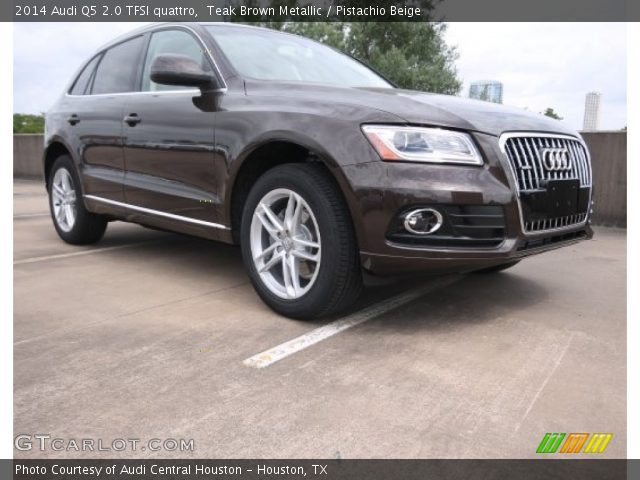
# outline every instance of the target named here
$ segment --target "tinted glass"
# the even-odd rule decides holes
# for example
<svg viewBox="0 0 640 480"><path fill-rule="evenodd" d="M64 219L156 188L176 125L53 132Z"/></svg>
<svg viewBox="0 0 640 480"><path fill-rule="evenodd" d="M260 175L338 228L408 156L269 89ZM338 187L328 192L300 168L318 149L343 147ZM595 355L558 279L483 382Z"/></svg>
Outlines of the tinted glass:
<svg viewBox="0 0 640 480"><path fill-rule="evenodd" d="M196 61L201 66L204 71L211 71L210 65L203 51L201 46L195 38L185 31L179 30L167 30L154 33L151 38L146 56L143 76L142 91L149 91L187 89L192 87L183 87L157 84L150 79L150 71L153 61L158 55L167 54L176 54L188 56Z"/></svg>
<svg viewBox="0 0 640 480"><path fill-rule="evenodd" d="M119 44L107 50L98 66L96 73L92 91L93 94L116 93L130 92L136 90L135 82L139 64L139 57L143 42L143 37L138 37Z"/></svg>
<svg viewBox="0 0 640 480"><path fill-rule="evenodd" d="M89 62L77 78L70 92L73 95L83 95L87 93L87 88L89 84L91 77L100 58L100 55L98 55Z"/></svg>
<svg viewBox="0 0 640 480"><path fill-rule="evenodd" d="M391 87L391 85L374 72L353 59L319 43L297 36L272 31L247 28L216 26L210 26L207 28L236 70L243 76L255 79L320 83L356 87Z"/></svg>

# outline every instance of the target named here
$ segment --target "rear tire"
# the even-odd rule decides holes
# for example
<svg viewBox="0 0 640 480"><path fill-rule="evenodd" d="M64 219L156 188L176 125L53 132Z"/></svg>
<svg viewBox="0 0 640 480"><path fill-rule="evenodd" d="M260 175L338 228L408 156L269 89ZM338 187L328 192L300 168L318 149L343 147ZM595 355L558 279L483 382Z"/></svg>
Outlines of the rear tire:
<svg viewBox="0 0 640 480"><path fill-rule="evenodd" d="M506 263L483 269L475 271L474 273L488 274L493 273L497 273L503 271L512 267L520 263L520 260L510 262Z"/></svg>
<svg viewBox="0 0 640 480"><path fill-rule="evenodd" d="M50 210L54 226L61 239L70 244L78 245L95 243L101 239L107 227L107 219L102 216L90 212L85 208L80 187L80 182L72 160L67 154L56 158L51 170L48 183L49 202Z"/></svg>
<svg viewBox="0 0 640 480"><path fill-rule="evenodd" d="M253 285L264 302L279 314L298 319L310 319L336 313L356 301L362 289L362 281L357 244L351 219L340 190L333 179L319 164L285 164L267 171L251 189L243 210L241 229L241 244L243 259Z"/></svg>

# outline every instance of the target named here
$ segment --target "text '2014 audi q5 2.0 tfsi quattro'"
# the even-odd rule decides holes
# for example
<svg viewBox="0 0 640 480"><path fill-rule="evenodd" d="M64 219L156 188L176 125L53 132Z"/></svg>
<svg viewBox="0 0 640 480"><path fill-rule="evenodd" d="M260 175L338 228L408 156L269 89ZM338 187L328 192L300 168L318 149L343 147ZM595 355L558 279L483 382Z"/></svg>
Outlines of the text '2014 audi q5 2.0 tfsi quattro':
<svg viewBox="0 0 640 480"><path fill-rule="evenodd" d="M580 135L548 117L485 102L399 89L358 61L303 37L258 28L225 24L164 24L145 27L105 45L81 67L66 91L47 114L44 169L54 227L63 240L77 245L99 241L109 221L121 220L240 245L249 276L260 297L277 312L296 318L310 318L338 311L354 301L362 288L363 272L381 276L412 272L436 273L502 270L528 256L592 237L589 222L592 182L589 154Z"/></svg>

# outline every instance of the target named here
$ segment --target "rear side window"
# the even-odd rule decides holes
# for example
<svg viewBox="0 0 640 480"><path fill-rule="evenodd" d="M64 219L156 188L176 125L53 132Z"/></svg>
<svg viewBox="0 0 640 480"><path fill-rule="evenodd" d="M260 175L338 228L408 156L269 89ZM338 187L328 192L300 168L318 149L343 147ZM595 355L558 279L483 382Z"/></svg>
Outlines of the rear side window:
<svg viewBox="0 0 640 480"><path fill-rule="evenodd" d="M136 91L136 80L139 64L139 59L143 43L143 37L140 36L117 45L107 50L104 54L97 68L93 84L92 94L97 94L120 93Z"/></svg>
<svg viewBox="0 0 640 480"><path fill-rule="evenodd" d="M98 55L91 60L85 67L77 78L70 92L73 95L84 95L87 93L88 87L97 63L102 56Z"/></svg>
<svg viewBox="0 0 640 480"><path fill-rule="evenodd" d="M188 56L197 62L204 71L211 71L211 67L201 46L192 35L182 30L164 30L153 33L151 38L146 56L142 80L142 90L147 91L170 90L183 89L192 87L183 87L157 84L150 79L150 72L153 61L158 55L167 54L176 54Z"/></svg>

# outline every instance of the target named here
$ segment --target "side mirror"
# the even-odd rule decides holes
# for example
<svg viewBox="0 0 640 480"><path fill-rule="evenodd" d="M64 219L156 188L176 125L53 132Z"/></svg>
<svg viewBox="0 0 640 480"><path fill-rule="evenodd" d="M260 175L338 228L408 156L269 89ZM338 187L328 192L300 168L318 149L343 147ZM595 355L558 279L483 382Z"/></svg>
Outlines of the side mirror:
<svg viewBox="0 0 640 480"><path fill-rule="evenodd" d="M190 86L202 88L211 86L215 87L217 82L215 76L210 72L204 71L198 63L192 58L184 55L172 54L163 54L155 57L151 65L150 73L150 77L153 82L164 85L185 86Z"/></svg>

